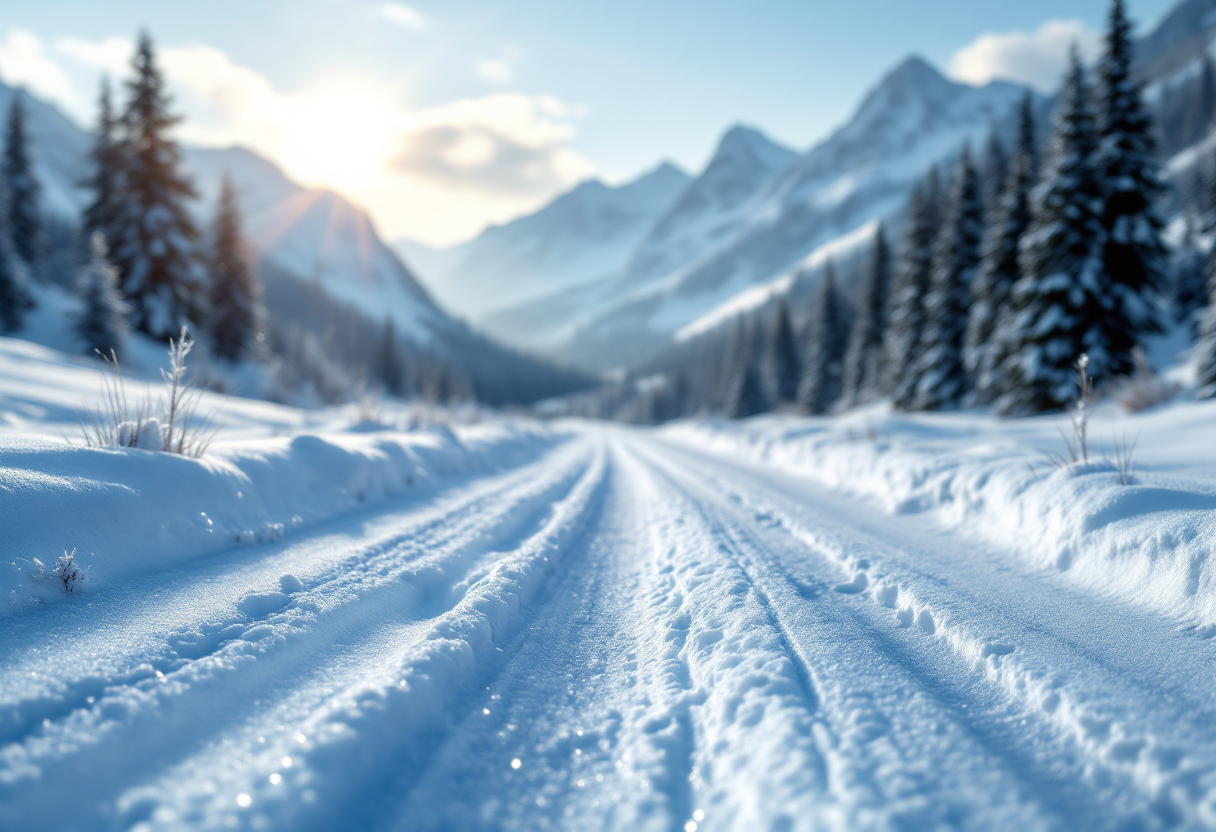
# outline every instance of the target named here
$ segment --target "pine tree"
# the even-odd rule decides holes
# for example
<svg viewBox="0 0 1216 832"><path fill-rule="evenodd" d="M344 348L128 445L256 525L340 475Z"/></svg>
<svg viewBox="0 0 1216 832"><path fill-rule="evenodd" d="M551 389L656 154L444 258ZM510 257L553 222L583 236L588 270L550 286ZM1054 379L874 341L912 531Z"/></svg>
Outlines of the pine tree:
<svg viewBox="0 0 1216 832"><path fill-rule="evenodd" d="M890 255L883 226L880 222L875 232L872 250L860 293L858 311L850 335L844 365L842 400L846 407L873 400L883 393L885 387L884 334L886 330L890 265Z"/></svg>
<svg viewBox="0 0 1216 832"><path fill-rule="evenodd" d="M82 184L92 192L92 197L83 214L83 230L90 239L94 232L101 232L109 242L114 240L121 208L121 180L123 164L123 147L118 134L119 125L114 117L108 80L103 79L98 103L99 117L90 154L91 174Z"/></svg>
<svg viewBox="0 0 1216 832"><path fill-rule="evenodd" d="M27 272L24 264L13 250L11 236L8 231L8 212L4 195L0 191L0 326L4 331L11 332L18 330L24 321L25 312L32 306L27 285Z"/></svg>
<svg viewBox="0 0 1216 832"><path fill-rule="evenodd" d="M1202 139L1216 116L1216 66L1214 66L1210 55L1205 52L1197 82L1196 99L1187 112L1186 136L1188 145Z"/></svg>
<svg viewBox="0 0 1216 832"><path fill-rule="evenodd" d="M1187 323L1193 333L1198 325L1199 313L1206 304L1208 297L1205 258L1195 231L1195 220L1188 214L1185 220L1184 234L1173 259L1173 309L1176 322Z"/></svg>
<svg viewBox="0 0 1216 832"><path fill-rule="evenodd" d="M797 345L790 319L789 310L786 302L783 298L778 305L768 332L769 338L765 353L768 386L774 403L792 403L796 400L801 371Z"/></svg>
<svg viewBox="0 0 1216 832"><path fill-rule="evenodd" d="M929 291L925 297L925 323L918 362L913 373L918 381L913 407L923 410L941 410L958 408L967 390L967 378L963 360L963 351L972 281L979 262L979 248L983 231L982 210L977 173L971 163L969 151L964 147L952 179L943 225L934 245L933 270Z"/></svg>
<svg viewBox="0 0 1216 832"><path fill-rule="evenodd" d="M1205 268L1208 284L1208 306L1201 312L1198 339L1195 349L1197 372L1198 397L1202 399L1216 398L1216 246L1212 247L1206 259Z"/></svg>
<svg viewBox="0 0 1216 832"><path fill-rule="evenodd" d="M40 205L41 188L33 169L22 91L15 91L12 97L6 124L3 161L0 165L0 185L7 197L8 222L12 251L23 262L30 278L41 277L46 250L45 230Z"/></svg>
<svg viewBox="0 0 1216 832"><path fill-rule="evenodd" d="M840 397L843 372L843 360L848 338L841 302L836 289L833 265L828 261L824 268L809 330L809 347L803 376L798 395L798 403L803 411L810 414L826 414Z"/></svg>
<svg viewBox="0 0 1216 832"><path fill-rule="evenodd" d="M768 408L759 374L753 364L749 362L741 365L732 379L728 392L726 414L730 419L741 419L764 413Z"/></svg>
<svg viewBox="0 0 1216 832"><path fill-rule="evenodd" d="M1112 365L1106 322L1113 310L1108 279L1102 264L1104 233L1101 220L1102 193L1093 162L1096 136L1089 107L1084 71L1074 47L1070 73L1058 107L1046 170L1031 199L1031 224L1023 240L1019 266L1022 276L1012 291L1014 317L1007 333L1008 356L1002 368L1006 378L1006 391L997 402L1000 413L1019 414L1062 408L1072 401L1075 391L1074 365L1081 354L1089 354L1091 367L1101 367L1105 373Z"/></svg>
<svg viewBox="0 0 1216 832"><path fill-rule="evenodd" d="M82 310L75 322L75 332L86 354L100 353L104 356L121 355L128 331L126 316L129 310L119 294L117 271L109 261L104 236L101 232L93 232L90 239L90 260L79 272L76 283L76 293L82 304Z"/></svg>
<svg viewBox="0 0 1216 832"><path fill-rule="evenodd" d="M1010 319L1010 291L1021 276L1018 261L1020 243L1030 223L1030 194L1038 173L1037 149L1032 96L1028 92L1021 102L1016 142L999 203L987 228L981 250L981 261L972 289L972 300L965 342L964 363L973 385L972 401L979 404L990 404L1001 394L1004 383L999 370L1007 356L1000 325Z"/></svg>
<svg viewBox="0 0 1216 832"><path fill-rule="evenodd" d="M892 392L895 406L902 409L910 407L914 398L916 380L912 370L918 360L924 321L924 302L932 271L932 250L938 222L937 209L938 190L934 171L927 181L914 187L908 203L906 224L899 268L892 293L885 344L888 373L886 388Z"/></svg>
<svg viewBox="0 0 1216 832"><path fill-rule="evenodd" d="M175 335L182 325L195 326L205 322L207 304L206 277L196 250L200 235L185 204L197 195L182 170L179 147L167 134L179 119L169 113L169 101L148 34L142 34L132 63L136 78L128 82L130 98L123 120L125 137L123 159L121 208L114 225L111 252L122 278L124 295L132 305L133 326L161 340Z"/></svg>
<svg viewBox="0 0 1216 832"><path fill-rule="evenodd" d="M1156 159L1151 119L1143 104L1139 87L1132 75L1133 42L1122 0L1112 0L1105 54L1099 65L1099 110L1100 140L1096 155L1097 172L1103 187L1104 268L1109 277L1114 302L1113 313L1105 319L1105 339L1109 353L1106 366L1094 366L1094 376L1129 374L1133 367L1132 351L1145 335L1161 331L1159 301L1166 288L1169 259L1161 236L1162 223L1154 204L1163 192Z"/></svg>
<svg viewBox="0 0 1216 832"><path fill-rule="evenodd" d="M985 220L989 221L997 212L1008 174L1010 159L998 131L994 130L990 133L979 171L981 199Z"/></svg>
<svg viewBox="0 0 1216 832"><path fill-rule="evenodd" d="M382 331L375 370L376 376L390 394L399 396L403 393L405 385L405 369L401 351L401 347L396 334L394 321L386 315Z"/></svg>
<svg viewBox="0 0 1216 832"><path fill-rule="evenodd" d="M264 315L261 302L262 288L243 235L236 191L226 174L222 179L221 192L213 227L213 250L211 260L211 305L210 328L214 351L217 356L233 361L250 357L256 347L263 323Z"/></svg>

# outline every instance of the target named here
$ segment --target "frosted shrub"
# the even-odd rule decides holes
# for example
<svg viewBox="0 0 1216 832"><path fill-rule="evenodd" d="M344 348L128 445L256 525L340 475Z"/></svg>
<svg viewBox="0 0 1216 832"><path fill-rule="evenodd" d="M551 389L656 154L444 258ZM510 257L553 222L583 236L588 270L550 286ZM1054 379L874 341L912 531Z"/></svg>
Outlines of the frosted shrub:
<svg viewBox="0 0 1216 832"><path fill-rule="evenodd" d="M107 356L98 352L105 362L103 373L104 404L100 409L86 409L87 422L82 417L82 427L87 444L94 447L114 447L161 451L194 458L201 456L207 449L218 427L210 417L198 417L197 410L203 392L194 376L189 376L186 359L194 345L183 326L179 338L169 341L170 367L161 371L164 389L161 401L153 401L150 395L133 405L127 396L120 365L114 350Z"/></svg>
<svg viewBox="0 0 1216 832"><path fill-rule="evenodd" d="M53 580L62 586L64 591L70 594L76 591L85 579L85 573L75 562L76 548L69 553L65 551L63 555L58 558L49 573L41 560L37 558L32 559L36 571L33 576L36 579Z"/></svg>

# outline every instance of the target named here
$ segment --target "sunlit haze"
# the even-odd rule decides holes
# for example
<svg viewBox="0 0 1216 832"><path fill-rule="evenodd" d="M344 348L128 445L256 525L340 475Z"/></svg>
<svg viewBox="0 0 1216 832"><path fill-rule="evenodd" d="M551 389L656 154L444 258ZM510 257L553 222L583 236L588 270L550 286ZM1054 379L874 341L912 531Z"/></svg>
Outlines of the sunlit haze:
<svg viewBox="0 0 1216 832"><path fill-rule="evenodd" d="M180 140L210 146L241 144L269 157L302 184L334 188L370 210L383 234L445 245L534 208L589 175L623 181L667 158L691 170L704 163L721 131L737 120L752 123L793 147L807 147L842 122L861 95L899 59L916 51L958 79L978 84L1000 76L1051 89L1073 40L1093 55L1106 4L1100 0L1006 4L936 0L932 15L920 4L875 0L853 3L771 3L762 8L723 0L698 5L627 2L598 7L550 2L414 4L324 0L291 3L156 3L138 0L106 4L104 12L81 0L50 0L7 8L0 23L0 77L55 102L81 124L91 125L99 74L124 78L135 33L146 26L156 41L181 116ZM1157 21L1166 0L1136 0L1129 9L1142 28Z"/></svg>

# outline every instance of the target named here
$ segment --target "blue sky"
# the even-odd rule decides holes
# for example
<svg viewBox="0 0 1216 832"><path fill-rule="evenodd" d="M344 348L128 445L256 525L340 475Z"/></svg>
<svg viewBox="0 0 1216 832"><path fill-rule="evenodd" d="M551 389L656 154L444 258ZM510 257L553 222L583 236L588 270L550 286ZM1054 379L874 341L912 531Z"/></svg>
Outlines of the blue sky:
<svg viewBox="0 0 1216 832"><path fill-rule="evenodd" d="M842 124L863 94L903 57L916 52L957 77L978 83L996 75L1048 86L1070 40L1078 36L1093 49L1106 12L1107 0L888 0L741 2L735 0L578 2L541 0L385 3L378 0L174 0L9 0L0 16L0 78L26 84L83 121L89 119L99 72L121 73L135 31L146 25L155 37L183 114L182 139L207 144L242 143L274 158L297 180L337 188L370 208L385 234L443 243L469 236L485 225L530 210L581 178L595 174L617 182L667 158L691 170L703 164L724 128L744 121L801 150ZM1131 16L1146 30L1174 4L1168 0L1129 0Z"/></svg>

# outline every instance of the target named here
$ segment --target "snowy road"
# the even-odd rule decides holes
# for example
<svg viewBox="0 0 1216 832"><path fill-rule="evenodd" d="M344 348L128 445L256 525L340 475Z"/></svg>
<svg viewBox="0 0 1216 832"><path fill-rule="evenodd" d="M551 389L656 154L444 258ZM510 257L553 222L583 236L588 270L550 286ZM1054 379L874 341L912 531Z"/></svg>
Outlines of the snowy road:
<svg viewBox="0 0 1216 832"><path fill-rule="evenodd" d="M241 548L8 618L0 628L0 829L214 828L427 830L454 829L790 830L795 829L1143 829L1216 827L1216 644L1155 613L1080 589L992 546L943 532L926 517L892 516L804 481L630 430L593 427L513 471L452 482L443 492L344 518L256 549Z"/></svg>

